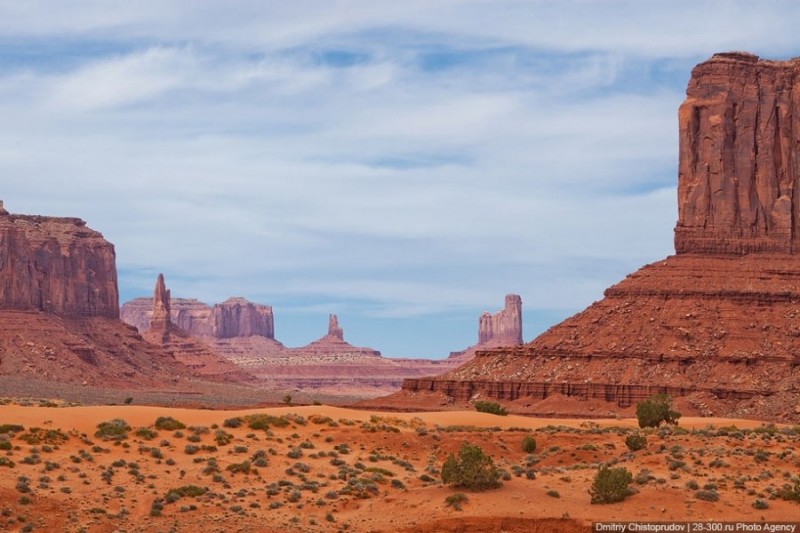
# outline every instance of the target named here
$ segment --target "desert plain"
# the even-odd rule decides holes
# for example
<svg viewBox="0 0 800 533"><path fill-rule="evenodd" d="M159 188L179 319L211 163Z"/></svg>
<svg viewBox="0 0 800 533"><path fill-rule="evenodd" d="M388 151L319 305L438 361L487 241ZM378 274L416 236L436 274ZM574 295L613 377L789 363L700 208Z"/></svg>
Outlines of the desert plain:
<svg viewBox="0 0 800 533"><path fill-rule="evenodd" d="M188 409L131 405L73 406L59 402L5 399L0 410L0 528L4 531L131 532L205 531L278 532L508 531L590 531L593 521L708 521L774 522L799 520L799 505L778 496L799 470L800 427L737 419L683 418L678 425L639 430L636 419L558 419L503 416L467 411L392 413L313 405L237 410ZM503 472L501 488L475 492L444 485L439 474L443 461L466 442L479 445ZM590 504L589 488L600 464L623 466L633 473L633 494L620 503ZM626 437L637 430L647 436L646 448L633 452L625 444ZM522 440L532 435L537 445L531 453L523 451Z"/></svg>

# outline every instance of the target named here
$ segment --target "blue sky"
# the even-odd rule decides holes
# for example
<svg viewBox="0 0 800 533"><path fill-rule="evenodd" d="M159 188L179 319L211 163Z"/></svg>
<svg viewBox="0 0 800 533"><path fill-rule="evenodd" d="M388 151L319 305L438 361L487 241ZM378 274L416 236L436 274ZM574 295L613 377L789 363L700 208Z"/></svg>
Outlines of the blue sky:
<svg viewBox="0 0 800 533"><path fill-rule="evenodd" d="M294 347L323 335L329 313L338 313L347 340L394 356L441 357L476 342L478 314L499 309L507 292L523 296L526 340L603 296L601 291L642 265L672 253L677 173L677 113L692 66L718 51L743 50L778 59L800 55L800 6L797 2L412 0L183 2L175 1L0 1L0 196L12 212L80 216L115 244L122 300L151 293L157 272L164 272L173 295L214 303L235 295L275 306L277 339Z"/></svg>

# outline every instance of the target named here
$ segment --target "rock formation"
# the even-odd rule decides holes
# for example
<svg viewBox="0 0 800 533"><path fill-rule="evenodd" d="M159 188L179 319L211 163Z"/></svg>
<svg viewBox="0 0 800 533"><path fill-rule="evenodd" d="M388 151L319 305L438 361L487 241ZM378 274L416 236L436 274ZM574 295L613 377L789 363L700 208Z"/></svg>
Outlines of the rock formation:
<svg viewBox="0 0 800 533"><path fill-rule="evenodd" d="M800 137L800 61L764 61L746 53L718 54L694 68L684 104L680 107L679 218L675 231L676 255L646 266L605 291L604 299L557 325L524 346L478 351L475 358L464 366L436 378L406 380L395 400L434 393L462 403L481 396L506 401L514 409L539 413L551 412L555 401L571 405L572 414L599 414L597 408L614 412L629 407L655 393L674 395L684 413L800 421L800 262L796 259L800 196L800 167L796 158Z"/></svg>
<svg viewBox="0 0 800 533"><path fill-rule="evenodd" d="M511 345L522 344L522 319L521 308L522 304L520 295L508 294L505 298L505 308L494 315L484 312L479 319L479 338L478 345L496 344L505 345Z"/></svg>
<svg viewBox="0 0 800 533"><path fill-rule="evenodd" d="M197 300L176 298L172 300L170 316L172 322L193 336L200 337L211 337L219 339L228 339L238 337L259 336L274 340L274 321L272 307L253 303L243 298L231 298L212 307ZM121 319L136 327L141 333L149 329L152 316L152 301L147 298L137 298L123 304L121 312Z"/></svg>
<svg viewBox="0 0 800 533"><path fill-rule="evenodd" d="M176 360L190 368L195 374L208 378L221 379L231 381L246 381L250 378L242 369L229 361L173 323L171 319L171 295L166 286L163 274L159 274L155 285L149 329L144 333L144 338L153 343L164 347Z"/></svg>
<svg viewBox="0 0 800 533"><path fill-rule="evenodd" d="M448 359L463 363L472 358L478 350L501 346L512 346L522 344L522 305L521 296L514 294L507 294L504 309L492 315L488 311L481 314L478 321L478 343L463 350L450 353Z"/></svg>
<svg viewBox="0 0 800 533"><path fill-rule="evenodd" d="M167 335L172 325L170 311L170 299L171 301L170 291L166 289L165 282L163 274L159 274L157 280L154 290L153 305L150 322L150 329L154 334Z"/></svg>
<svg viewBox="0 0 800 533"><path fill-rule="evenodd" d="M687 97L679 111L679 142L680 148L678 204L678 224L675 231L676 253L735 253L764 252L797 253L800 236L800 191L797 182L800 166L797 155L800 138L800 58L789 61L765 61L746 53L718 54L694 68L687 90Z"/></svg>
<svg viewBox="0 0 800 533"><path fill-rule="evenodd" d="M188 386L188 377L197 382L198 372L180 362L160 345L148 342L132 328L118 319L119 311L114 246L79 219L9 214L0 201L0 377L7 383L23 380L33 383L63 382L98 387L167 389ZM161 276L155 288L155 325L164 335L169 329L169 295Z"/></svg>
<svg viewBox="0 0 800 533"><path fill-rule="evenodd" d="M0 204L0 309L34 310L72 317L98 317L119 318L117 278L114 247L99 233L87 227L82 219L9 214Z"/></svg>
<svg viewBox="0 0 800 533"><path fill-rule="evenodd" d="M334 313L329 316L329 321L328 332L327 337L334 339L343 341L343 332L342 328L338 325L338 318Z"/></svg>

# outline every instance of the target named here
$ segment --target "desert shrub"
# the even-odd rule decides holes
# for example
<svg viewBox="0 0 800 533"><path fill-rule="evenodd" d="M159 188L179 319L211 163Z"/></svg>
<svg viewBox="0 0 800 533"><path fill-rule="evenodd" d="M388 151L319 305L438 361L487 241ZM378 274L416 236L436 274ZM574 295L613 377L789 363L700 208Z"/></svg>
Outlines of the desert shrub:
<svg viewBox="0 0 800 533"><path fill-rule="evenodd" d="M97 430L95 433L95 437L101 438L104 440L123 440L127 438L128 433L131 429L124 419L113 419L113 420L102 422L97 426Z"/></svg>
<svg viewBox="0 0 800 533"><path fill-rule="evenodd" d="M223 430L216 430L215 435L215 441L219 446L223 446L229 444L234 436L228 433Z"/></svg>
<svg viewBox="0 0 800 533"><path fill-rule="evenodd" d="M35 427L31 427L28 432L20 436L19 439L31 445L39 445L45 443L55 445L63 443L69 439L68 435L57 429L46 429Z"/></svg>
<svg viewBox="0 0 800 533"><path fill-rule="evenodd" d="M670 424L677 424L681 414L671 409L671 399L668 395L662 394L657 394L638 404L636 408L636 414L638 421L640 427L657 427L663 422Z"/></svg>
<svg viewBox="0 0 800 533"><path fill-rule="evenodd" d="M188 455L192 455L198 453L196 452L200 451L200 447L194 444L187 444L184 448L184 453Z"/></svg>
<svg viewBox="0 0 800 533"><path fill-rule="evenodd" d="M712 502L715 502L719 500L719 495L716 490L710 489L703 489L699 490L695 493L695 497L700 500Z"/></svg>
<svg viewBox="0 0 800 533"><path fill-rule="evenodd" d="M243 423L241 418L237 417L236 418L232 418L226 419L223 421L223 427L229 428L233 428L233 429L241 427L242 423Z"/></svg>
<svg viewBox="0 0 800 533"><path fill-rule="evenodd" d="M777 493L777 496L786 501L791 501L800 502L800 481L797 481L793 486L788 484L783 486Z"/></svg>
<svg viewBox="0 0 800 533"><path fill-rule="evenodd" d="M263 430L265 431L271 428L284 428L290 426L290 421L285 417L281 417L265 414L256 414L245 417L248 427L255 430Z"/></svg>
<svg viewBox="0 0 800 533"><path fill-rule="evenodd" d="M15 464L14 462L6 457L0 457L0 467L3 467L14 468Z"/></svg>
<svg viewBox="0 0 800 533"><path fill-rule="evenodd" d="M10 450L12 449L12 445L10 441L4 440L0 440L0 450L5 451Z"/></svg>
<svg viewBox="0 0 800 533"><path fill-rule="evenodd" d="M445 504L455 510L459 511L462 509L462 505L468 501L468 497L463 493L455 493L450 495L445 498Z"/></svg>
<svg viewBox="0 0 800 533"><path fill-rule="evenodd" d="M8 434L22 432L25 428L21 425L15 424L0 424L0 434Z"/></svg>
<svg viewBox="0 0 800 533"><path fill-rule="evenodd" d="M536 450L537 446L536 440L530 435L526 435L523 439L521 445L522 451L529 454L534 452Z"/></svg>
<svg viewBox="0 0 800 533"><path fill-rule="evenodd" d="M239 473L249 474L251 470L251 465L250 461L245 460L245 461L228 465L226 469L227 470L234 474Z"/></svg>
<svg viewBox="0 0 800 533"><path fill-rule="evenodd" d="M171 495L175 495L179 498L184 497L196 497L205 494L207 490L205 487L199 487L195 485L186 485L180 487L169 489L165 496L165 498L169 500Z"/></svg>
<svg viewBox="0 0 800 533"><path fill-rule="evenodd" d="M645 435L639 433L635 433L628 436L625 441L626 446L632 451L637 451L645 448L647 444L647 440Z"/></svg>
<svg viewBox="0 0 800 533"><path fill-rule="evenodd" d="M157 428L156 429L168 431L173 431L187 428L185 424L174 418L169 416L167 417L158 417L153 425Z"/></svg>
<svg viewBox="0 0 800 533"><path fill-rule="evenodd" d="M589 491L592 504L601 504L618 502L624 500L629 494L629 485L632 481L633 477L630 471L623 467L610 468L603 466L597 473Z"/></svg>
<svg viewBox="0 0 800 533"><path fill-rule="evenodd" d="M496 402L482 401L477 401L474 403L475 409L479 412L493 414L501 416L505 416L509 413L505 409Z"/></svg>
<svg viewBox="0 0 800 533"><path fill-rule="evenodd" d="M138 437L147 440L152 440L158 436L157 432L149 428L141 427L136 430L134 434Z"/></svg>
<svg viewBox="0 0 800 533"><path fill-rule="evenodd" d="M499 480L501 473L490 456L486 455L479 446L464 443L461 448L457 457L451 454L446 459L441 470L441 478L444 483L462 487L472 490L482 490L499 487Z"/></svg>
<svg viewBox="0 0 800 533"><path fill-rule="evenodd" d="M546 492L546 496L547 495L554 498L560 498L560 494L558 491L552 490L550 490Z"/></svg>
<svg viewBox="0 0 800 533"><path fill-rule="evenodd" d="M768 502L766 500L759 498L758 498L753 502L752 506L756 509L761 510L767 509L769 506Z"/></svg>

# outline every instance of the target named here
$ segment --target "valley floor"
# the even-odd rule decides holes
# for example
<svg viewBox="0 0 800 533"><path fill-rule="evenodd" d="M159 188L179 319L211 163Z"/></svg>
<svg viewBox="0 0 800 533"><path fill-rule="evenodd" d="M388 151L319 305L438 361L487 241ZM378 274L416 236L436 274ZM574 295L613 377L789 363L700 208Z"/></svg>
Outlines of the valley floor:
<svg viewBox="0 0 800 533"><path fill-rule="evenodd" d="M255 532L532 531L589 531L593 521L786 521L800 518L800 504L777 497L784 486L794 484L800 471L800 427L764 425L756 421L701 418L681 419L679 427L647 431L647 448L630 453L624 438L637 429L635 420L534 419L516 416L503 417L467 411L400 413L367 412L320 405L229 411L136 406L34 407L7 402L0 406L0 530L92 532L229 531ZM442 462L465 442L479 445L506 474L501 489L472 493L442 485L439 474ZM599 465L611 462L634 473L634 494L618 504L591 505L588 490ZM99 425L119 418L124 435L115 440L97 434ZM461 491L467 498L458 510L447 504L445 499ZM531 454L522 451L522 439L533 435L538 447ZM186 428L165 427L164 416L180 421Z"/></svg>

